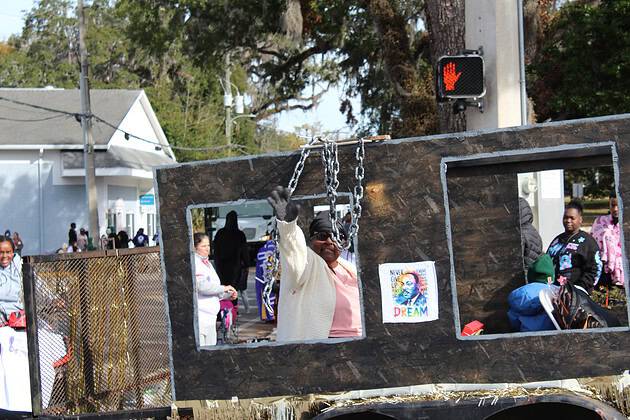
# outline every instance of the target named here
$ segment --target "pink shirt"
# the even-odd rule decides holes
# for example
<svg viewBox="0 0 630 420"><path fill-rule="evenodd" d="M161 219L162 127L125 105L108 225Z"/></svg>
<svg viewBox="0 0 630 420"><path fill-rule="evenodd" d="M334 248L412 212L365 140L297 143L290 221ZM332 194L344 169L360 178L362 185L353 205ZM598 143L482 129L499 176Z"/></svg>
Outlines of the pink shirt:
<svg viewBox="0 0 630 420"><path fill-rule="evenodd" d="M335 276L336 302L332 325L330 332L329 337L333 338L346 337L356 337L362 334L358 281L356 276L339 264L334 270Z"/></svg>

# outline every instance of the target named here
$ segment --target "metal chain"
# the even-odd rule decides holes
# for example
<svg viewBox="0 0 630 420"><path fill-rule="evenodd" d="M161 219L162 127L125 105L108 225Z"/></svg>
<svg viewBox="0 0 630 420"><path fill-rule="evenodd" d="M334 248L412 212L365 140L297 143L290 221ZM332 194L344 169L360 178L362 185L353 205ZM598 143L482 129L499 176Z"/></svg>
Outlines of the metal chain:
<svg viewBox="0 0 630 420"><path fill-rule="evenodd" d="M332 238L336 245L341 249L348 249L350 245L342 241L337 223L336 206L336 201L338 196L337 191L339 185L338 174L339 170L338 151L337 143L333 141L326 141L323 147L322 158L324 169L326 191L329 203L329 215L332 227Z"/></svg>
<svg viewBox="0 0 630 420"><path fill-rule="evenodd" d="M365 175L364 164L365 151L364 148L364 140L361 136L358 141L357 148L355 154L357 165L355 169L355 178L357 183L353 190L353 197L352 220L348 234L348 244L351 244L358 233L359 227L358 223L362 213L361 199L363 199L364 191L362 183Z"/></svg>
<svg viewBox="0 0 630 420"><path fill-rule="evenodd" d="M336 202L338 196L337 191L339 184L337 176L339 171L338 150L337 143L333 141L328 141L324 143L322 157L325 175L325 183L329 205L329 213L332 226L333 240L340 249L349 249L358 233L359 227L359 220L362 214L362 208L361 203L364 193L362 182L365 176L364 163L365 150L364 149L364 138L359 138L355 155L357 162L355 173L356 184L353 190L353 195L352 220L347 237L347 241L341 241L339 230L337 225Z"/></svg>
<svg viewBox="0 0 630 420"><path fill-rule="evenodd" d="M310 148L304 147L302 150L300 158L294 169L293 174L288 184L289 193L293 194L293 193L297 187L298 182L304 168L306 159L307 159L310 153ZM306 146L313 144L317 139L313 137Z"/></svg>
<svg viewBox="0 0 630 420"><path fill-rule="evenodd" d="M272 316L276 315L271 302L271 295L274 283L279 278L279 264L280 258L279 254L278 239L277 220L274 221L271 232L271 239L274 245L273 257L265 263L264 278L265 282L265 286L263 290L262 297L263 302L267 311ZM291 196L297 187L299 179L303 171L306 160L310 154L310 148L304 147L301 152L300 158L295 167L291 178L287 187ZM306 145L312 144L318 139L314 137Z"/></svg>

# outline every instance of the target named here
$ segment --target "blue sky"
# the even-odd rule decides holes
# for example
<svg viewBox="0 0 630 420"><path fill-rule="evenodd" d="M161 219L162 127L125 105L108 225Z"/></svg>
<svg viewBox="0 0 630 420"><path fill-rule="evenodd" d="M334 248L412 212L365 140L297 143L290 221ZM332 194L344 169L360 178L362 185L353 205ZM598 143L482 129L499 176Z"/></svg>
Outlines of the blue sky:
<svg viewBox="0 0 630 420"><path fill-rule="evenodd" d="M295 128L307 124L314 126L321 124L323 131L334 131L339 130L343 132L351 130L345 125L345 118L339 111L339 106L341 101L342 93L338 88L333 87L323 97L319 105L316 109L306 112L299 110L279 113L275 118L278 128L285 131L294 132ZM0 0L0 40L7 40L11 34L20 33L23 25L24 11L30 10L33 6L35 0ZM357 115L360 108L360 102L356 98L353 102L354 113Z"/></svg>

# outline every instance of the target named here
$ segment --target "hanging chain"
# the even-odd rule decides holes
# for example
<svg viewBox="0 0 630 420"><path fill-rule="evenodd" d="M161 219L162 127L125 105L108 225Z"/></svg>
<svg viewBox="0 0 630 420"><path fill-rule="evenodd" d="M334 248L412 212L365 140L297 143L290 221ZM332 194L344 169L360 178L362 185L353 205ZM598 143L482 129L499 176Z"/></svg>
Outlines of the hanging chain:
<svg viewBox="0 0 630 420"><path fill-rule="evenodd" d="M365 174L364 165L364 158L365 154L363 137L358 139L355 155L357 162L355 173L356 184L353 190L352 217L352 221L348 232L346 241L342 241L337 223L336 202L338 196L337 191L339 185L338 176L339 169L338 152L338 146L336 142L332 141L325 142L323 147L322 156L324 170L326 191L329 202L329 213L332 226L333 240L340 249L349 249L359 230L359 222L362 212L361 200L362 200L364 193L362 182Z"/></svg>
<svg viewBox="0 0 630 420"><path fill-rule="evenodd" d="M264 274L265 286L263 290L262 297L263 302L267 311L272 316L276 315L271 302L271 296L273 289L274 282L279 279L279 264L280 260L278 242L278 238L277 219L274 219L271 232L271 237L274 247L272 258L267 257L263 274ZM299 179L303 171L306 160L310 154L310 148L304 147L301 152L300 158L295 167L287 188L292 196L297 187ZM318 139L314 137L308 142L308 146L312 144Z"/></svg>
<svg viewBox="0 0 630 420"><path fill-rule="evenodd" d="M362 183L365 175L364 164L365 151L364 148L364 140L361 136L358 141L357 148L355 154L357 165L355 169L355 174L356 184L353 191L352 221L348 233L348 243L351 244L358 233L359 227L358 223L362 213L361 199L363 199L364 191Z"/></svg>
<svg viewBox="0 0 630 420"><path fill-rule="evenodd" d="M305 162L308 157L310 153L310 148L304 147L301 152L300 158L294 169L293 174L289 182L288 187L290 194L292 195L296 188L300 177L304 168ZM318 139L313 138L309 141L308 145L312 144Z"/></svg>
<svg viewBox="0 0 630 420"><path fill-rule="evenodd" d="M332 239L339 248L347 249L349 245L340 239L341 237L337 223L336 206L336 201L338 196L337 191L339 184L338 176L339 168L337 143L333 141L325 141L322 150L322 161L324 168L324 178L327 196L329 203L329 215L332 226Z"/></svg>

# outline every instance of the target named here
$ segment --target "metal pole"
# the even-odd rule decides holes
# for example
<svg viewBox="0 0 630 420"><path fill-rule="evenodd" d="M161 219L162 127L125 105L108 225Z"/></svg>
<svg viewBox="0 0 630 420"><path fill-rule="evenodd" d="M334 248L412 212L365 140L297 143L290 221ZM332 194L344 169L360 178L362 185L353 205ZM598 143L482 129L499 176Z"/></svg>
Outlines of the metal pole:
<svg viewBox="0 0 630 420"><path fill-rule="evenodd" d="M78 0L79 24L79 44L81 67L80 82L81 109L82 113L81 122L83 133L85 178L87 206L89 217L89 229L92 238L98 238L100 235L98 221L98 211L95 170L94 145L92 134L92 118L90 101L88 71L88 57L85 39L86 32L85 17L83 4L83 0Z"/></svg>
<svg viewBox="0 0 630 420"><path fill-rule="evenodd" d="M229 53L226 53L225 58L225 72L224 101L226 117L225 118L225 130L227 149L227 153L229 157L231 154L232 121L231 110L232 104L231 85L230 62L230 58Z"/></svg>
<svg viewBox="0 0 630 420"><path fill-rule="evenodd" d="M32 411L33 415L38 416L42 414L42 398L41 389L40 352L38 336L38 325L35 276L33 270L33 261L32 257L25 257L22 269L24 306L27 326L27 336L29 373Z"/></svg>
<svg viewBox="0 0 630 420"><path fill-rule="evenodd" d="M527 116L527 96L526 89L525 66L524 27L523 4L523 0L517 0L518 25L519 43L519 57L520 89L521 115L521 125L527 125L528 121Z"/></svg>

